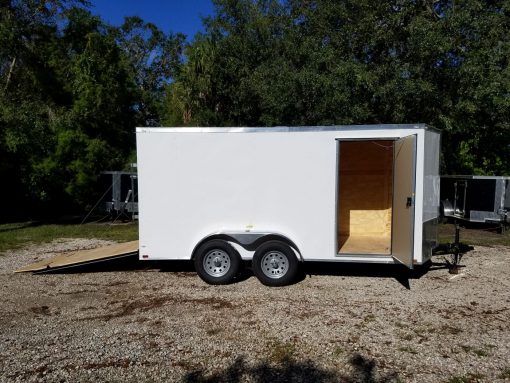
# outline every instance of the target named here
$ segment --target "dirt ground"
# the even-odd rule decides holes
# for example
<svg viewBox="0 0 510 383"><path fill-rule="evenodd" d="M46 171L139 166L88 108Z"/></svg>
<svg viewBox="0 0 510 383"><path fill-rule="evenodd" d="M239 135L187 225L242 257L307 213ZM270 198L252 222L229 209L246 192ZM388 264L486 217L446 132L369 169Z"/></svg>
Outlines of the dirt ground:
<svg viewBox="0 0 510 383"><path fill-rule="evenodd" d="M118 270L119 265L112 265L86 272L40 275L14 274L13 270L27 263L59 252L98 246L106 242L91 240L61 240L53 243L8 252L0 256L0 382L7 382L300 382L510 382L510 247L477 247L463 257L461 275L450 275L441 256L436 258L428 271L412 274L397 266L308 265L306 277L294 285L281 288L265 287L249 274L236 283L226 286L210 286L201 281L184 263L172 264L163 271L159 268Z"/></svg>

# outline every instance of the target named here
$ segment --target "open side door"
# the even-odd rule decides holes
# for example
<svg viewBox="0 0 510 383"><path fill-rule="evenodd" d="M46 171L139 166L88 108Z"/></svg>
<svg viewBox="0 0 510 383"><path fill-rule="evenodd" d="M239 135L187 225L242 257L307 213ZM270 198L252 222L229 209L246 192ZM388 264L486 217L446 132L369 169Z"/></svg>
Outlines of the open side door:
<svg viewBox="0 0 510 383"><path fill-rule="evenodd" d="M416 147L417 135L411 135L395 141L394 146L394 166L393 197L392 228L392 254L393 258L412 269L413 267L414 228L415 206L416 164Z"/></svg>

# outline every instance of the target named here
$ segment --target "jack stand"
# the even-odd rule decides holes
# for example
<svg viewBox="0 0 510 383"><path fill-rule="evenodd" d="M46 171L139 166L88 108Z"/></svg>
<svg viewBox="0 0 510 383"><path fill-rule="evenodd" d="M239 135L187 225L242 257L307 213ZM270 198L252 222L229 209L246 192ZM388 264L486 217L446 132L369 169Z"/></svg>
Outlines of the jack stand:
<svg viewBox="0 0 510 383"><path fill-rule="evenodd" d="M466 267L460 265L463 255L475 248L464 244L460 242L460 227L456 219L454 222L455 226L455 241L452 243L441 244L434 249L433 254L437 256L442 256L446 264L446 266L450 274L458 274L461 272L461 268Z"/></svg>
<svg viewBox="0 0 510 383"><path fill-rule="evenodd" d="M457 221L455 219L455 242L452 244L450 244L450 251L452 255L452 263L448 265L450 266L449 271L450 274L459 274L460 270L459 264L462 258L462 254L460 246L460 229Z"/></svg>

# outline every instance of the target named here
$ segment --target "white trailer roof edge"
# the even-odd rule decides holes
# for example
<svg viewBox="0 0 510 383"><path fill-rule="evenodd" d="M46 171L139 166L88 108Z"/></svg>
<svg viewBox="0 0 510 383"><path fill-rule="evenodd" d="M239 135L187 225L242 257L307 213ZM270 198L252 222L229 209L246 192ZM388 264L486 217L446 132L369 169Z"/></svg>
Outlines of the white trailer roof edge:
<svg viewBox="0 0 510 383"><path fill-rule="evenodd" d="M308 132L331 131L361 131L365 130L370 131L382 129L398 129L402 130L409 129L423 129L425 130L440 131L426 124L419 123L417 124L384 124L362 125L343 125L321 126L298 126L294 127L286 126L264 127L149 127L136 127L136 133L246 133L269 132Z"/></svg>

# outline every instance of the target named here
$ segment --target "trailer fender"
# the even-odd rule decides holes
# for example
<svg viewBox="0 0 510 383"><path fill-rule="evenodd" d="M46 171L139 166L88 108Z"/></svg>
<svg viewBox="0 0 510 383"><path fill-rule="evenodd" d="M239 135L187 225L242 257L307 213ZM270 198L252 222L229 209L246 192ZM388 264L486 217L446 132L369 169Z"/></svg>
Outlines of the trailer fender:
<svg viewBox="0 0 510 383"><path fill-rule="evenodd" d="M196 251L204 242L215 239L223 240L237 244L248 251L255 251L262 243L273 240L281 241L291 247L296 254L299 261L303 261L303 258L296 244L286 236L278 233L262 232L218 232L209 235L205 237L196 244L193 250L191 259L194 259Z"/></svg>

